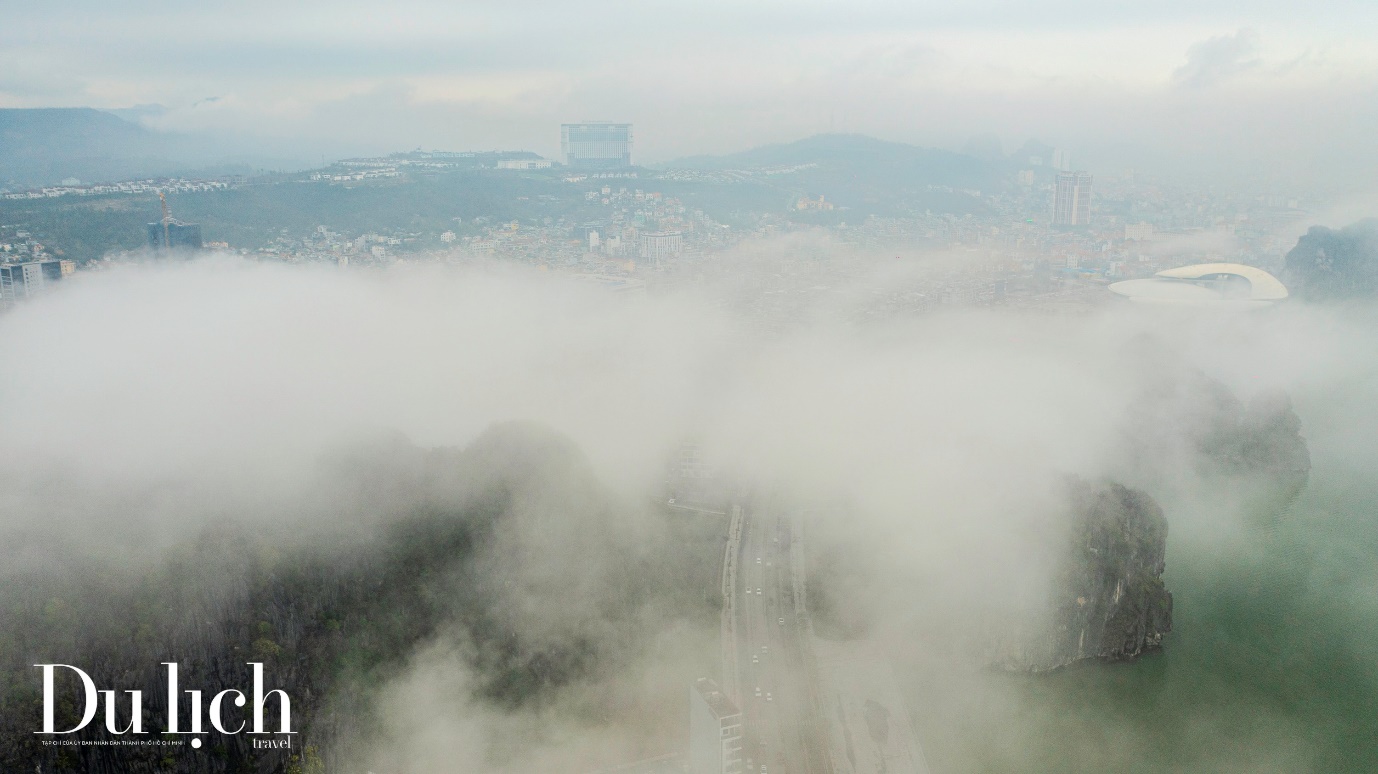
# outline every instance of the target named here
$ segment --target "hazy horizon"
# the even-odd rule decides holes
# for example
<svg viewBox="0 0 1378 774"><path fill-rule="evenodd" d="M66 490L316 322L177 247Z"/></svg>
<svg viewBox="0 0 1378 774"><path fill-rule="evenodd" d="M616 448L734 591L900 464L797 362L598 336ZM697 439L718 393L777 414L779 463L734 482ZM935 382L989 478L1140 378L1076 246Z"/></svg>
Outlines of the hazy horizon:
<svg viewBox="0 0 1378 774"><path fill-rule="evenodd" d="M92 107L109 110L156 103L168 109L144 120L156 129L240 134L351 153L379 153L415 148L526 149L557 158L559 122L615 119L635 123L637 161L650 164L690 155L730 152L826 132L855 133L959 151L972 135L998 136L1007 154L1031 138L1070 151L1078 166L1234 176L1284 184L1356 185L1378 167L1364 130L1378 115L1378 55L1365 43L1378 29L1378 12L1363 3L1328 3L1318 9L1283 4L1168 3L1127 11L1079 1L1042 4L987 3L958 9L930 4L696 6L692 13L661 6L600 1L575 7L549 3L443 5L416 3L370 8L271 7L271 26L244 6L176 8L153 4L10 8L0 36L0 107Z"/></svg>

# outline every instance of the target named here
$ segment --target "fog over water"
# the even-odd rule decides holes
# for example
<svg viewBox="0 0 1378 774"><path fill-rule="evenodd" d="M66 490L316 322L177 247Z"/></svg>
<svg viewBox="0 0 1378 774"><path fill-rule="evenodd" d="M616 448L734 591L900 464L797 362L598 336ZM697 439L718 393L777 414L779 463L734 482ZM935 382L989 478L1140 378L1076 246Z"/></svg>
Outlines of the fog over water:
<svg viewBox="0 0 1378 774"><path fill-rule="evenodd" d="M937 771L1046 770L1358 771L1378 760L1371 710L1378 705L1377 531L1378 343L1375 309L1284 304L1252 315L1149 309L1111 304L1077 315L962 308L877 323L848 316L851 288L833 288L798 327L766 333L730 307L731 288L715 285L642 298L515 268L399 265L382 271L340 271L207 258L86 273L0 319L0 573L11 578L105 562L151 568L210 528L237 523L296 547L364 529L369 507L337 494L339 459L401 439L420 448L470 447L497 423L529 422L569 439L597 484L585 497L552 502L538 491L521 506L545 518L498 538L495 566L533 596L501 597L516 629L539 640L577 630L596 640L620 635L593 627L603 575L621 572L622 551L673 540L647 503L662 496L666 460L685 438L695 438L717 469L797 511L821 557L842 557L831 580L894 664L928 758ZM475 692L485 678L458 632L423 642L377 697L374 733L353 754L438 771L580 770L672 749L683 740L683 686L717 659L716 618L673 617L618 674L572 683L538 706L502 709ZM983 628L1030 603L1047 568L1043 538L1066 474L1143 486L1162 504L1170 525L1166 585L1176 596L1176 623L1163 652L1130 664L1081 666L1038 678L992 672L972 642ZM1187 451L1191 412L1152 414L1149 447L1129 443L1147 382L1199 370L1244 400L1282 390L1290 396L1312 455L1311 482L1281 515L1244 482L1199 472ZM569 577L584 578L593 600L547 587ZM601 520L596 542L582 525L592 513ZM784 241L759 247L766 253L800 248Z"/></svg>

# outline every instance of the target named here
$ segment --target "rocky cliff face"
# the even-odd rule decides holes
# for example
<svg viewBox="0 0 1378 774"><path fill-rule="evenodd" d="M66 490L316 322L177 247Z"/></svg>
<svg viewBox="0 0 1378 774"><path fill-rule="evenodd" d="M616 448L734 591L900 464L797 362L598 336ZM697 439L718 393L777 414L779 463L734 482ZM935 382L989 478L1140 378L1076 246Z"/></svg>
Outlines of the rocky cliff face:
<svg viewBox="0 0 1378 774"><path fill-rule="evenodd" d="M1122 429L1125 456L1119 473L1142 489L1111 482L1092 484L1080 479L1069 480L1065 546L1060 546L1045 603L1020 624L1007 627L996 639L1003 644L994 661L1005 669L1035 672L1052 670L1085 659L1128 660L1159 646L1171 628L1173 599L1162 583L1168 522L1149 490L1169 498L1192 492L1192 486L1227 487L1255 514L1280 514L1310 478L1310 457L1299 419L1285 393L1263 392L1244 402L1224 384L1172 357L1150 339L1137 342L1128 351L1141 370L1140 389Z"/></svg>
<svg viewBox="0 0 1378 774"><path fill-rule="evenodd" d="M1367 299L1378 295L1378 219L1368 218L1337 230L1314 225L1298 241L1297 245L1287 254L1284 278L1299 297L1314 301Z"/></svg>
<svg viewBox="0 0 1378 774"><path fill-rule="evenodd" d="M493 429L465 450L421 450L402 442L346 461L328 533L301 537L225 525L207 529L189 544L179 544L156 566L107 580L98 569L70 567L51 577L23 576L0 586L0 771L105 773L302 774L364 770L354 754L372 742L376 695L425 643L454 640L473 678L469 695L455 695L457 706L471 701L501 712L541 706L577 688L605 701L596 687L634 661L657 633L712 601L720 540L696 555L682 534L651 531L603 490L570 442L542 428L510 424ZM265 689L286 689L296 736L291 750L255 748L249 735L205 734L203 747L43 746L38 662L79 665L101 689L143 690L143 728L155 739L167 726L166 661L179 661L179 684L208 698L229 687L249 693L253 678L246 662L265 663ZM83 708L78 684L61 672L56 728L77 726ZM66 739L109 740L101 712L85 730ZM277 729L276 704L269 704L266 728ZM128 698L121 694L121 725L128 725ZM716 610L706 608L703 620L716 621ZM189 706L182 704L183 728L188 726ZM360 534L340 536L352 522ZM230 708L231 726L244 716Z"/></svg>
<svg viewBox="0 0 1378 774"><path fill-rule="evenodd" d="M1226 385L1169 354L1162 344L1143 338L1125 349L1137 369L1138 390L1121 430L1125 457L1121 478L1160 495L1186 478L1228 479L1281 508L1290 502L1306 484L1312 464L1300 421L1286 393L1265 390L1243 401Z"/></svg>
<svg viewBox="0 0 1378 774"><path fill-rule="evenodd" d="M1301 431L1301 423L1286 393L1269 392L1259 394L1246 403L1230 396L1210 426L1198 439L1198 448L1212 472L1250 478L1261 484L1279 505L1289 503L1307 483L1311 467L1309 450Z"/></svg>
<svg viewBox="0 0 1378 774"><path fill-rule="evenodd" d="M1065 550L1057 564L1045 610L1035 611L1030 622L1007 640L996 660L997 666L1014 671L1046 672L1086 659L1128 660L1160 646L1164 635L1171 631L1172 597L1162 582L1168 524L1160 507L1145 493L1111 482L1092 484L1077 478L1068 481L1069 517Z"/></svg>

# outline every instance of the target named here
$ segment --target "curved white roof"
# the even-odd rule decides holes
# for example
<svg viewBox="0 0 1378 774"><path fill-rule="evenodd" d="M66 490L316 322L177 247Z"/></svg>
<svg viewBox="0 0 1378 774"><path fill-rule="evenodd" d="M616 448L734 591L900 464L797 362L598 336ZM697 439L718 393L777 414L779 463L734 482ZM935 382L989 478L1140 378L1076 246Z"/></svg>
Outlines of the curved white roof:
<svg viewBox="0 0 1378 774"><path fill-rule="evenodd" d="M1236 263L1206 263L1164 270L1152 278L1119 282L1108 286L1112 292L1140 303L1241 308L1255 308L1268 305L1287 298L1288 290L1276 277L1261 269Z"/></svg>
<svg viewBox="0 0 1378 774"><path fill-rule="evenodd" d="M1255 300L1281 300L1287 298L1289 294L1287 289L1276 277L1259 268L1235 263L1207 263L1166 270L1158 272L1156 276L1177 279L1202 279L1220 275L1241 276L1250 282L1252 290L1250 297Z"/></svg>

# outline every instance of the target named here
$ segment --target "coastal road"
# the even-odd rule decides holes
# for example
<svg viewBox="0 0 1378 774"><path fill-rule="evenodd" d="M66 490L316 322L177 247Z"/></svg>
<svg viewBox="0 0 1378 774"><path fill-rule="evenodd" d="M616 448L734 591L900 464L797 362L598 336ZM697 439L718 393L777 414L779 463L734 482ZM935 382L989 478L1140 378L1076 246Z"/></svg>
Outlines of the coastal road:
<svg viewBox="0 0 1378 774"><path fill-rule="evenodd" d="M826 745L827 732L817 715L817 690L803 591L801 544L790 520L768 502L743 513L733 603L735 609L735 657L740 703L744 713L746 737L742 756L751 762L744 771L772 774L823 774L832 771Z"/></svg>

